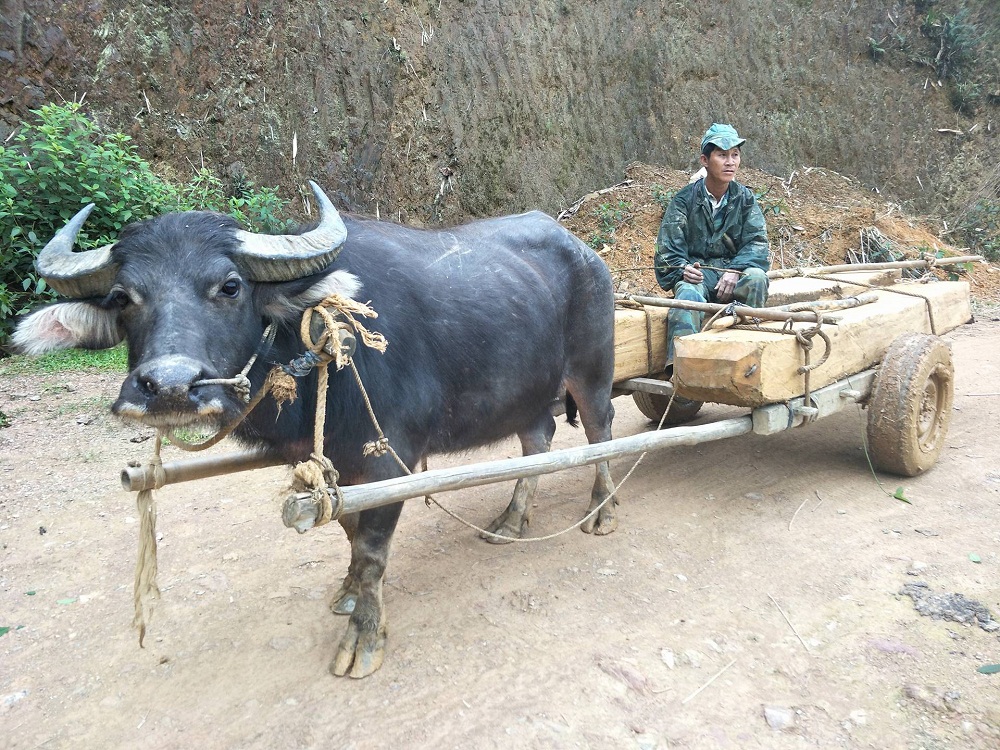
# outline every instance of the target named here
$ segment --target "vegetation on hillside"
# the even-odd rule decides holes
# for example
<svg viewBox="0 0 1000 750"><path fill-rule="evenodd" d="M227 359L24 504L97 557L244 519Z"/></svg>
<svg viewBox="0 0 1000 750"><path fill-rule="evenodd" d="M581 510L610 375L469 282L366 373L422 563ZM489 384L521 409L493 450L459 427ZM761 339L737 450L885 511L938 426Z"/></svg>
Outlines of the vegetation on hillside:
<svg viewBox="0 0 1000 750"><path fill-rule="evenodd" d="M229 213L252 231L282 231L289 222L279 218L286 204L272 188L258 188L245 180L234 194L227 194L219 177L203 166L186 183L176 183L160 177L138 153L129 136L118 132L106 132L83 112L80 103L49 104L34 112L36 120L25 124L8 143L0 145L0 339L0 348L6 342L14 317L55 296L35 271L32 263L40 248L81 208L91 202L97 204L78 237L78 247L87 249L113 242L118 232L128 223L171 211L203 209Z"/></svg>
<svg viewBox="0 0 1000 750"><path fill-rule="evenodd" d="M1000 42L993 27L1000 22L996 16L998 11L985 8L977 15L961 0L913 0L912 13L908 18L901 13L894 17L890 12L876 30L878 38L868 37L868 50L873 62L891 64L901 59L927 74L927 83L946 88L949 101L957 112L973 116L985 105L998 103L1000 96L1000 59L997 47Z"/></svg>

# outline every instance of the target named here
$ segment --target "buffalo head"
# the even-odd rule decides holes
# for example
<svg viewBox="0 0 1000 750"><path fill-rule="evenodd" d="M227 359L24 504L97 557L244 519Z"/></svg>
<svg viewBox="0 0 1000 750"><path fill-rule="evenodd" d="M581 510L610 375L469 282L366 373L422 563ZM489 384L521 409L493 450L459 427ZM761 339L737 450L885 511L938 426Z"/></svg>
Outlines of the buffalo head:
<svg viewBox="0 0 1000 750"><path fill-rule="evenodd" d="M130 372L112 409L119 416L151 425L170 427L197 422L220 423L243 406L231 389L210 381L237 375L257 350L267 324L296 320L301 311L332 293L354 295L359 285L351 274L329 271L346 239L347 231L341 216L317 184L310 183L320 207L319 225L301 234L265 235L246 232L230 217L205 211L169 214L127 226L113 245L74 253L75 240L94 204L80 210L39 253L35 268L52 288L70 298L33 312L20 323L13 337L16 348L31 354L62 348L106 348L127 341Z"/></svg>

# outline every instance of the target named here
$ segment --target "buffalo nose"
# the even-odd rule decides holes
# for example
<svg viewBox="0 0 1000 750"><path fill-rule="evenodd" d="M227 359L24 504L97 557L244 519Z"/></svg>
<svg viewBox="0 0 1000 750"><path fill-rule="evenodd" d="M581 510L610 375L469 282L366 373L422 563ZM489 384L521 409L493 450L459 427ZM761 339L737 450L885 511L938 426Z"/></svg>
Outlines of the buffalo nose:
<svg viewBox="0 0 1000 750"><path fill-rule="evenodd" d="M202 376L202 368L199 363L186 358L173 357L150 362L140 367L135 373L137 387L149 396L167 399L185 398L193 386Z"/></svg>

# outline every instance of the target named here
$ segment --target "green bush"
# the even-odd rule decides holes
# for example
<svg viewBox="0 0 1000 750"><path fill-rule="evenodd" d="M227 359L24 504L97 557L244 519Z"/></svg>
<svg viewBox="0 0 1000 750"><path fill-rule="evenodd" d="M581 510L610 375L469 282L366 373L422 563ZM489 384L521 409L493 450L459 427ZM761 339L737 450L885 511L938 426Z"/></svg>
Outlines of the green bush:
<svg viewBox="0 0 1000 750"><path fill-rule="evenodd" d="M980 38L976 25L968 21L968 11L963 7L953 14L930 10L921 25L920 29L922 34L932 41L936 48L936 53L931 64L939 80L959 79L961 73L975 66Z"/></svg>
<svg viewBox="0 0 1000 750"><path fill-rule="evenodd" d="M626 219L631 206L627 201L619 200L617 204L602 203L593 211L598 220L598 228L587 242L593 248L599 250L605 246L614 244L616 230Z"/></svg>
<svg viewBox="0 0 1000 750"><path fill-rule="evenodd" d="M661 208L665 211L671 201L676 194L677 190L669 190L657 183L651 185L652 198L661 206Z"/></svg>
<svg viewBox="0 0 1000 750"><path fill-rule="evenodd" d="M97 205L78 236L78 246L84 250L112 242L127 223L172 211L206 209L229 213L251 231L284 232L291 222L277 218L287 205L272 188L257 189L247 180L238 185L235 196L227 193L220 179L204 167L186 184L176 185L158 176L137 152L128 135L115 132L107 133L81 112L79 103L48 104L33 112L38 122L25 123L14 137L0 147L0 343L0 349L6 343L14 318L40 302L52 300L55 295L34 272L33 261L41 247L81 208L92 201Z"/></svg>

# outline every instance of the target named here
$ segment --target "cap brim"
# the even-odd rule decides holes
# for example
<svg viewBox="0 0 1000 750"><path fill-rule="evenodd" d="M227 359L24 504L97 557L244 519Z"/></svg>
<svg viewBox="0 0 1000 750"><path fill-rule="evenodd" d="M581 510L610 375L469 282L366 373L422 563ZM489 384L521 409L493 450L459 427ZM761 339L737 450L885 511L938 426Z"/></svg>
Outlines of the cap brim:
<svg viewBox="0 0 1000 750"><path fill-rule="evenodd" d="M741 147L746 143L746 139L720 138L716 138L707 142L706 145L710 144L714 145L720 149L726 151L736 147Z"/></svg>

